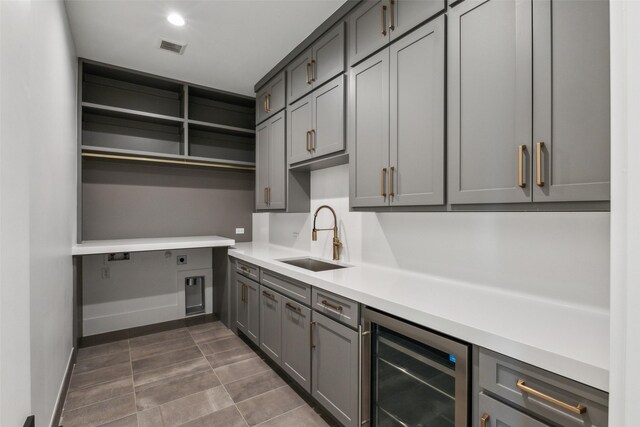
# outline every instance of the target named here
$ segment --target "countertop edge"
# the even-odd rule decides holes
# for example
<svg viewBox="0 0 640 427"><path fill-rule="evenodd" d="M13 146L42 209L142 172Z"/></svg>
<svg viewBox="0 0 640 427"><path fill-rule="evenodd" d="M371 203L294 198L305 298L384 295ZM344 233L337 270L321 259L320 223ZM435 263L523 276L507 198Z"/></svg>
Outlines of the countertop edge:
<svg viewBox="0 0 640 427"><path fill-rule="evenodd" d="M128 243L126 239L111 241L107 240L103 241L89 241L74 245L71 252L73 256L94 255L115 252L140 252L162 250L189 249L212 247L231 247L236 244L235 240L217 236L205 236L208 238L194 238L192 241L185 237L184 240L175 240L150 239L131 239Z"/></svg>

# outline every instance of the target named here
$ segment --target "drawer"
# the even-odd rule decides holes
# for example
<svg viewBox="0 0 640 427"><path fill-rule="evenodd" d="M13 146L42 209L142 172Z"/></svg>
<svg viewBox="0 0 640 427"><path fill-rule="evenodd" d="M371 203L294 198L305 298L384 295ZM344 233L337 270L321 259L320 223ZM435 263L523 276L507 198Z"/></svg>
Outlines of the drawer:
<svg viewBox="0 0 640 427"><path fill-rule="evenodd" d="M317 311L331 318L339 321L353 328L357 328L359 323L359 303L327 291L316 288L314 288L312 299L313 303L312 308Z"/></svg>
<svg viewBox="0 0 640 427"><path fill-rule="evenodd" d="M570 427L604 427L608 425L608 394L604 392L533 366L486 349L481 348L479 354L479 387L492 393L538 416L548 420L552 423Z"/></svg>
<svg viewBox="0 0 640 427"><path fill-rule="evenodd" d="M292 280L269 271L263 270L261 280L262 284L275 290L292 299L307 305L311 305L311 286L297 281Z"/></svg>
<svg viewBox="0 0 640 427"><path fill-rule="evenodd" d="M478 417L478 421L476 425L483 427L549 427L549 425L541 422L523 413L500 402L480 392L478 403L479 412Z"/></svg>
<svg viewBox="0 0 640 427"><path fill-rule="evenodd" d="M236 271L241 274L257 282L259 281L259 267L245 262L238 259L236 259Z"/></svg>

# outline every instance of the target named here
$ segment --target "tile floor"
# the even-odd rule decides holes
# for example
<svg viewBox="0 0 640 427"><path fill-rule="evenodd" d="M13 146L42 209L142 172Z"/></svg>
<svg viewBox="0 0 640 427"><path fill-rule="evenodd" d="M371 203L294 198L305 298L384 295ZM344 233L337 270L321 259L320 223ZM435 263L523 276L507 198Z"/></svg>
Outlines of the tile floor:
<svg viewBox="0 0 640 427"><path fill-rule="evenodd" d="M137 427L208 426L297 426L322 427L330 425L254 351L220 322L216 321L203 324L80 349L65 402L61 423L64 427L87 426Z"/></svg>

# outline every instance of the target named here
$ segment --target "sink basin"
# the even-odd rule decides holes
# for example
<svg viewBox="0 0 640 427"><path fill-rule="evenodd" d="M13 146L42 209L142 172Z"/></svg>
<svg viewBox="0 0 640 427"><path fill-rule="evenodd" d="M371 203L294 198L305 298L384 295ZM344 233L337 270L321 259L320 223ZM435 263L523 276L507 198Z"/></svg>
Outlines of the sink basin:
<svg viewBox="0 0 640 427"><path fill-rule="evenodd" d="M347 266L335 264L307 257L307 258L288 259L284 260L278 260L284 263L316 272L346 268Z"/></svg>

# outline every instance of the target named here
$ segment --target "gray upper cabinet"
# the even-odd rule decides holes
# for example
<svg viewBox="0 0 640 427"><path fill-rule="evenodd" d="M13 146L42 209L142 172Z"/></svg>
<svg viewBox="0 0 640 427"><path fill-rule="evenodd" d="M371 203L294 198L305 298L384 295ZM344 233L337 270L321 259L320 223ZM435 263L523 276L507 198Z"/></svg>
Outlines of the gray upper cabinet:
<svg viewBox="0 0 640 427"><path fill-rule="evenodd" d="M256 95L256 123L260 123L285 108L286 104L286 85L285 72L281 72L266 84Z"/></svg>
<svg viewBox="0 0 640 427"><path fill-rule="evenodd" d="M346 427L358 426L358 333L351 329L317 312L313 312L312 332L312 396L316 399Z"/></svg>
<svg viewBox="0 0 640 427"><path fill-rule="evenodd" d="M533 51L534 100L533 123L534 163L533 202L610 200L610 162L609 21L609 0L580 1L560 0L541 0L533 3L533 24L534 28Z"/></svg>
<svg viewBox="0 0 640 427"><path fill-rule="evenodd" d="M405 33L431 17L445 10L446 7L445 0L390 0L389 10L392 11L389 16L389 23L390 37L392 41L398 38Z"/></svg>
<svg viewBox="0 0 640 427"><path fill-rule="evenodd" d="M445 17L441 16L428 24L353 68L351 73L349 114L350 148L353 158L351 169L351 206L357 207L440 205L444 203L444 181L445 37Z"/></svg>
<svg viewBox="0 0 640 427"><path fill-rule="evenodd" d="M351 70L349 89L349 126L350 176L350 202L352 207L361 207L382 206L387 203L386 172L389 162L389 52L385 50L359 64Z"/></svg>
<svg viewBox="0 0 640 427"><path fill-rule="evenodd" d="M285 140L286 136L285 117L285 112L283 111L256 127L256 210L280 210L286 208L286 181Z"/></svg>
<svg viewBox="0 0 640 427"><path fill-rule="evenodd" d="M503 1L499 0L467 0L450 11L449 40L448 120L449 170L449 199L451 203L498 203L529 202L531 198L530 166L532 125L532 0Z"/></svg>
<svg viewBox="0 0 640 427"><path fill-rule="evenodd" d="M289 149L288 163L292 164L344 150L345 146L345 99L344 76L340 75L327 84L316 90L312 93L289 107L288 111Z"/></svg>
<svg viewBox="0 0 640 427"><path fill-rule="evenodd" d="M345 72L345 23L341 22L314 43L311 47L296 58L287 69L289 93L289 104L293 103L312 90L319 87L339 74Z"/></svg>
<svg viewBox="0 0 640 427"><path fill-rule="evenodd" d="M259 313L260 309L259 302L259 284L239 274L236 274L236 322L237 328L241 331L252 341L259 346L260 326L260 322Z"/></svg>
<svg viewBox="0 0 640 427"><path fill-rule="evenodd" d="M282 355L281 366L294 380L308 392L311 392L311 351L309 343L310 335L311 310L299 303L295 301L283 296L282 323Z"/></svg>
<svg viewBox="0 0 640 427"><path fill-rule="evenodd" d="M390 154L388 175L389 183L389 201L391 206L440 205L444 203L445 97L445 20L442 16L390 46ZM411 3L415 2L398 2L398 4Z"/></svg>
<svg viewBox="0 0 640 427"><path fill-rule="evenodd" d="M260 290L260 348L273 360L280 365L281 362L282 332L282 296L279 294L261 285Z"/></svg>

